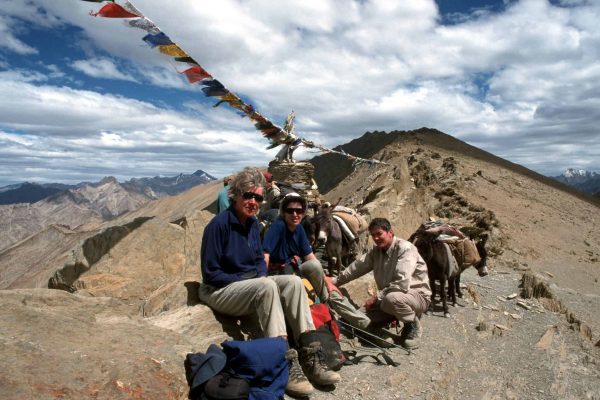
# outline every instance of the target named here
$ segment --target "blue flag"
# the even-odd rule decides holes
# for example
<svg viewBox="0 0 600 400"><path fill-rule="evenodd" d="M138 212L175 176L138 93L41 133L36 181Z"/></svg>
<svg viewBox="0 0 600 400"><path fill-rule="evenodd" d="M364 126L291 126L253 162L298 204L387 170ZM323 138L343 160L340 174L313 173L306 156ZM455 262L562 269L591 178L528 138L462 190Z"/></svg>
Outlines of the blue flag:
<svg viewBox="0 0 600 400"><path fill-rule="evenodd" d="M149 34L143 37L142 40L152 47L156 47L160 45L169 45L174 44L167 35L162 32L161 32L157 34Z"/></svg>

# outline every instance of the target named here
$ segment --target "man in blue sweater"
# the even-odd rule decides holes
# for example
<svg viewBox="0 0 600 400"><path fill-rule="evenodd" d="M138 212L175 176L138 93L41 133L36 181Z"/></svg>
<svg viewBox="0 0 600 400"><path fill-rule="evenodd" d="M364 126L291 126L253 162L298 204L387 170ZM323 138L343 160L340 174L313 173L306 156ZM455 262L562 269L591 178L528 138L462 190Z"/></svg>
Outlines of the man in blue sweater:
<svg viewBox="0 0 600 400"><path fill-rule="evenodd" d="M214 217L205 228L201 248L201 269L203 281L199 289L199 296L202 301L217 312L227 315L240 316L256 313L262 330L266 337L283 337L287 339L286 318L297 341L302 334L315 329L301 279L293 275L284 275L267 277L267 270L260 240L258 222L256 216L263 198L264 177L258 169L247 168L233 178L229 192L231 205L227 210ZM290 349L286 355L290 364L290 377L286 391L292 396L307 396L313 391L313 387L307 380L300 367L296 350ZM310 380L320 385L332 385L340 380L339 374L328 370L324 364L324 360L313 359L306 358L304 372ZM317 342L308 352L316 357L320 355Z"/></svg>

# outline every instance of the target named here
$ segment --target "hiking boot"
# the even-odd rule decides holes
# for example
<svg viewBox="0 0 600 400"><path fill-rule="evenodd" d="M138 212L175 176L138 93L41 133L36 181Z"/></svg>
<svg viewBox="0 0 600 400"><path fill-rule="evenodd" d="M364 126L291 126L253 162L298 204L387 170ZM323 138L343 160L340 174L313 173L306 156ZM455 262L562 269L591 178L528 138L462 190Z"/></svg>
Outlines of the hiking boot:
<svg viewBox="0 0 600 400"><path fill-rule="evenodd" d="M300 398L309 396L314 390L314 388L304 374L300 365L298 358L298 352L294 349L290 349L285 353L285 357L288 363L289 369L289 375L288 382L285 389L285 393L290 396Z"/></svg>
<svg viewBox="0 0 600 400"><path fill-rule="evenodd" d="M415 320L410 322L405 323L401 336L401 344L403 348L410 349L414 349L418 348L419 344L419 339L421 335L421 328L420 323L418 318L415 318Z"/></svg>
<svg viewBox="0 0 600 400"><path fill-rule="evenodd" d="M341 378L339 374L333 371L329 370L325 362L325 355L319 342L312 342L306 347L302 347L300 351L300 361L304 372L307 378L313 383L319 385L332 385L340 381Z"/></svg>

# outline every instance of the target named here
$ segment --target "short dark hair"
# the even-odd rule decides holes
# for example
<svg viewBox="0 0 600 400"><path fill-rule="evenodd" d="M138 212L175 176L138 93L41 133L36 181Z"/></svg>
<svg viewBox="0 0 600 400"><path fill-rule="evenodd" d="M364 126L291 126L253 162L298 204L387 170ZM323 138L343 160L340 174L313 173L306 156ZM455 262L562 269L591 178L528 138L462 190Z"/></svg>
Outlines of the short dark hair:
<svg viewBox="0 0 600 400"><path fill-rule="evenodd" d="M370 223L367 230L371 231L379 228L384 230L388 233L391 229L391 223L385 218L377 217L379 218L374 218Z"/></svg>
<svg viewBox="0 0 600 400"><path fill-rule="evenodd" d="M306 211L307 207L307 200L303 197L300 195L296 193L292 193L283 197L282 202L281 200L280 210L285 210L288 206L291 203L296 202L300 203L303 210L304 211Z"/></svg>

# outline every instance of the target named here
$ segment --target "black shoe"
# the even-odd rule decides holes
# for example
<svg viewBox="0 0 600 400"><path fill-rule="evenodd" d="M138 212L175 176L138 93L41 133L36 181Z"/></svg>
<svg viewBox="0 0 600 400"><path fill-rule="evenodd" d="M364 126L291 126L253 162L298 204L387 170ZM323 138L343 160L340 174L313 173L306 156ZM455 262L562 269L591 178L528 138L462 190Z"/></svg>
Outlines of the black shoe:
<svg viewBox="0 0 600 400"><path fill-rule="evenodd" d="M410 322L405 323L400 339L402 347L409 349L414 349L418 348L419 344L419 338L421 333L421 329L419 319L415 317L415 320Z"/></svg>

